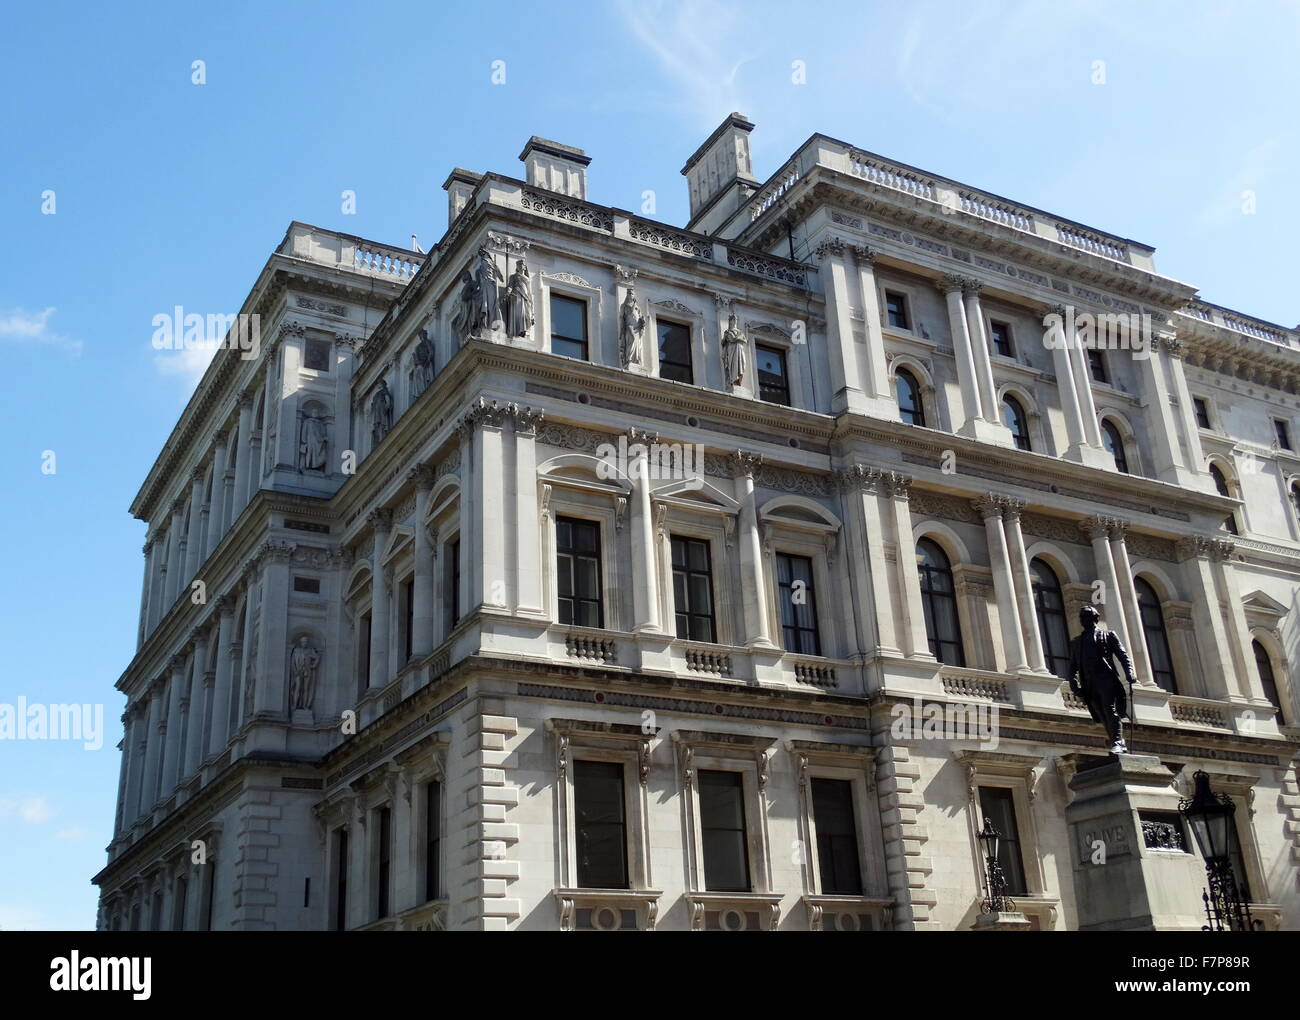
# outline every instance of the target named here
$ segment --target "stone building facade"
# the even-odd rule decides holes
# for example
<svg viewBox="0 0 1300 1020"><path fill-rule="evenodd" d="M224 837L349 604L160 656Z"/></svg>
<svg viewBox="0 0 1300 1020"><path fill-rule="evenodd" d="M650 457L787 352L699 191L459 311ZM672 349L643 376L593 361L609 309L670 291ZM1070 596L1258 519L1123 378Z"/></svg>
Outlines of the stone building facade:
<svg viewBox="0 0 1300 1020"><path fill-rule="evenodd" d="M752 173L749 121L732 114L685 164L692 218L684 229L588 201L584 152L535 137L523 151L524 175L450 173L448 232L427 256L295 222L267 261L241 309L262 323L259 357L219 351L130 508L148 526L137 654L117 684L126 699L116 827L98 883L103 929L959 929L978 923L986 875L976 832L996 818L1015 904L1033 928L1081 927L1081 854L1066 822L1071 777L1104 750L1103 735L1060 676L1081 605L1094 603L1134 657L1132 750L1160 757L1162 810L1138 819L1147 838L1123 850L1174 893L1151 926L1200 928L1204 870L1169 807L1200 768L1238 804L1238 872L1265 927L1300 928L1299 453L1300 333L1212 304L1154 269L1153 249L815 135L764 182ZM1055 341L1096 321L1115 323L1110 346ZM935 705L951 725L921 726ZM982 737L961 720L996 721Z"/></svg>

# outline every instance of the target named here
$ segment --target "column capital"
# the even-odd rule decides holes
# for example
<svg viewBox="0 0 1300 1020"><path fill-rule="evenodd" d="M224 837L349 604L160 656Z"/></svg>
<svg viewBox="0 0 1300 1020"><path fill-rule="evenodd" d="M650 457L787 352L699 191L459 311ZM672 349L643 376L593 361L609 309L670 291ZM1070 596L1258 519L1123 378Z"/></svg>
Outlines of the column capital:
<svg viewBox="0 0 1300 1020"><path fill-rule="evenodd" d="M221 428L213 433L213 444L219 446L224 445L228 437L228 432L225 428Z"/></svg>
<svg viewBox="0 0 1300 1020"><path fill-rule="evenodd" d="M972 506L985 521L995 518L1001 519L1003 512L1005 497L995 493L989 492L970 501Z"/></svg>
<svg viewBox="0 0 1300 1020"><path fill-rule="evenodd" d="M184 655L179 653L172 656L169 662L169 668L174 673L183 672L186 659Z"/></svg>
<svg viewBox="0 0 1300 1020"><path fill-rule="evenodd" d="M959 292L963 290L965 279L957 274L944 274L935 284L937 289L946 296L954 292Z"/></svg>
<svg viewBox="0 0 1300 1020"><path fill-rule="evenodd" d="M239 393L236 399L237 406L241 410L251 410L254 399L254 394L250 391L246 390Z"/></svg>
<svg viewBox="0 0 1300 1020"><path fill-rule="evenodd" d="M481 396L472 401L455 428L464 436L469 437L478 427L501 428L510 410L495 400L489 402Z"/></svg>
<svg viewBox="0 0 1300 1020"><path fill-rule="evenodd" d="M206 463L199 463L193 470L191 474L192 483L201 485L205 479L206 475Z"/></svg>
<svg viewBox="0 0 1300 1020"><path fill-rule="evenodd" d="M1107 539L1109 532L1110 522L1108 518L1098 515L1093 515L1080 521L1078 527L1090 540Z"/></svg>
<svg viewBox="0 0 1300 1020"><path fill-rule="evenodd" d="M1175 555L1178 561L1182 562L1194 558L1208 558L1211 553L1211 546L1214 540L1205 536L1189 535L1178 539L1175 543Z"/></svg>
<svg viewBox="0 0 1300 1020"><path fill-rule="evenodd" d="M1008 496L1001 497L1003 506L1003 516L1005 520L1018 522L1024 509L1025 509L1028 503L1024 500L1019 498Z"/></svg>
<svg viewBox="0 0 1300 1020"><path fill-rule="evenodd" d="M762 454L738 449L732 455L733 459L738 471L745 476L752 477L763 462Z"/></svg>
<svg viewBox="0 0 1300 1020"><path fill-rule="evenodd" d="M881 471L880 482L888 496L904 501L908 501L910 494L910 487L914 478L906 473Z"/></svg>
<svg viewBox="0 0 1300 1020"><path fill-rule="evenodd" d="M394 514L393 509L381 507L373 509L367 514L366 519L373 529L385 531L390 530L393 522Z"/></svg>
<svg viewBox="0 0 1300 1020"><path fill-rule="evenodd" d="M1217 562L1230 560L1235 550L1235 544L1232 540L1226 539L1210 539L1210 555L1211 559Z"/></svg>
<svg viewBox="0 0 1300 1020"><path fill-rule="evenodd" d="M842 256L847 247L841 238L831 237L825 240L815 249L814 254L818 261L825 261L830 258Z"/></svg>
<svg viewBox="0 0 1300 1020"><path fill-rule="evenodd" d="M544 420L544 411L527 406L522 407L513 402L508 409L517 435L535 435Z"/></svg>
<svg viewBox="0 0 1300 1020"><path fill-rule="evenodd" d="M657 443L659 438L658 434L633 426L628 428L626 435L629 446L634 445L644 445L646 446Z"/></svg>
<svg viewBox="0 0 1300 1020"><path fill-rule="evenodd" d="M966 296L977 295L984 285L982 281L972 278L964 278L961 284L963 292Z"/></svg>
<svg viewBox="0 0 1300 1020"><path fill-rule="evenodd" d="M176 497L171 504L170 510L173 515L181 515L184 510L184 503L182 497Z"/></svg>
<svg viewBox="0 0 1300 1020"><path fill-rule="evenodd" d="M834 479L837 486L841 491L849 491L855 488L865 492L877 492L883 473L881 469L860 464L856 464L845 468L837 469L834 473Z"/></svg>
<svg viewBox="0 0 1300 1020"><path fill-rule="evenodd" d="M1129 522L1125 520L1114 518L1106 518L1106 527L1108 536L1111 541L1124 541L1129 526Z"/></svg>
<svg viewBox="0 0 1300 1020"><path fill-rule="evenodd" d="M875 250L865 245L853 245L850 249L853 254L856 261L860 266L868 266L873 265L877 254Z"/></svg>
<svg viewBox="0 0 1300 1020"><path fill-rule="evenodd" d="M430 465L422 463L414 466L408 471L407 480L415 486L418 492L428 492L434 484L436 473Z"/></svg>

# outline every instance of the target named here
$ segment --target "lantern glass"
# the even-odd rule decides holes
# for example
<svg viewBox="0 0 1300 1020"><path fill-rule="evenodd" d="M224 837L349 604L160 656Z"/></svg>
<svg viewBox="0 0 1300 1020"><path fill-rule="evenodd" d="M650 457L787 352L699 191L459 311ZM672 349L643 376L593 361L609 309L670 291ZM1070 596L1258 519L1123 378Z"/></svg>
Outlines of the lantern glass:
<svg viewBox="0 0 1300 1020"><path fill-rule="evenodd" d="M985 818L984 827L978 836L984 848L985 858L998 859L998 853L1000 846L1000 834L989 818Z"/></svg>
<svg viewBox="0 0 1300 1020"><path fill-rule="evenodd" d="M1210 788L1208 775L1201 770L1195 774L1195 786L1194 795L1184 812L1203 857L1208 860L1226 858L1231 852L1230 834L1232 830L1233 805L1218 798Z"/></svg>

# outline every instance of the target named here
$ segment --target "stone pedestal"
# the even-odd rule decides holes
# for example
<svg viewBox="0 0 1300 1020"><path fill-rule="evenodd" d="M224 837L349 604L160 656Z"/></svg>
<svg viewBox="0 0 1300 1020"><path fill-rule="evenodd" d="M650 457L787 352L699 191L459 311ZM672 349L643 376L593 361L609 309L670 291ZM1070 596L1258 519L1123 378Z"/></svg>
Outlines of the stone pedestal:
<svg viewBox="0 0 1300 1020"><path fill-rule="evenodd" d="M1026 916L1018 911L1001 911L980 914L972 926L973 931L1025 931L1032 930L1032 926Z"/></svg>
<svg viewBox="0 0 1300 1020"><path fill-rule="evenodd" d="M1074 796L1064 813L1070 837L1078 930L1199 930L1204 869L1199 857L1190 851L1190 836L1178 812L1179 794L1171 787L1172 773L1154 756L1126 754L1103 759L1084 759L1068 784ZM1143 822L1167 835L1171 830L1181 835L1183 850L1168 848L1169 838L1152 839L1153 847L1146 846Z"/></svg>

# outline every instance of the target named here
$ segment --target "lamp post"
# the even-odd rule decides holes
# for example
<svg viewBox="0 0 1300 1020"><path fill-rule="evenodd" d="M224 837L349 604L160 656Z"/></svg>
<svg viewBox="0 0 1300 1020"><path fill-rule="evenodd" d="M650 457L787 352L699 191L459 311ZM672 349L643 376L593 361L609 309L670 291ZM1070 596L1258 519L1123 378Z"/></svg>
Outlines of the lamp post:
<svg viewBox="0 0 1300 1020"><path fill-rule="evenodd" d="M1228 795L1211 791L1209 776L1201 769L1194 774L1194 796L1180 801L1179 810L1188 822L1206 865L1208 889L1203 896L1208 923L1202 927L1207 931L1252 931L1253 924L1248 905L1238 889L1232 866L1232 855L1236 846L1235 805Z"/></svg>
<svg viewBox="0 0 1300 1020"><path fill-rule="evenodd" d="M992 914L1015 910L1014 902L1006 895L1006 880L998 857L1001 835L990 819L986 816L983 829L976 834L984 853L986 875L987 895L982 904L983 913Z"/></svg>

